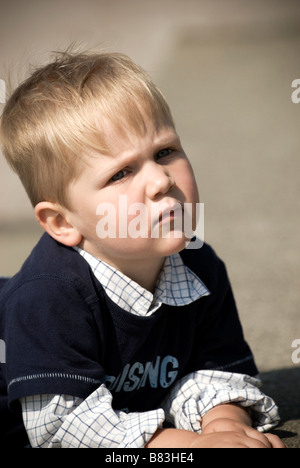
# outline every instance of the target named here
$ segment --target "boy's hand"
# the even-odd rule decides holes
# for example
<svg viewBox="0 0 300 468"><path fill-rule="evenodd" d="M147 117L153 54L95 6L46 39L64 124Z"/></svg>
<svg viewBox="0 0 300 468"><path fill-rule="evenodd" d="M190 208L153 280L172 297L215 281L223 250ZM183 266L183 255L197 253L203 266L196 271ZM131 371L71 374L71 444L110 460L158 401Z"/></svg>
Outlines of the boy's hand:
<svg viewBox="0 0 300 468"><path fill-rule="evenodd" d="M285 448L285 446L281 440L277 436L268 433L264 434L259 432L248 425L244 423L224 418L220 418L212 421L203 429L202 435L205 436L210 434L211 435L219 436L212 439L212 443L218 443L219 437L222 444L229 443L228 447L238 447L235 445L229 445L237 443L239 447L254 448Z"/></svg>
<svg viewBox="0 0 300 468"><path fill-rule="evenodd" d="M248 428L236 427L236 431L230 431L228 430L220 432L213 429L211 433L209 427L200 435L188 431L176 429L160 429L145 447L149 448L187 448L191 449L198 448L285 448L284 444L277 437L270 434L261 434L257 431L253 429L248 432ZM224 424L220 421L220 427ZM227 430L229 427L226 422Z"/></svg>
<svg viewBox="0 0 300 468"><path fill-rule="evenodd" d="M224 404L216 407L207 412L202 421L202 435L187 431L176 429L160 429L150 441L147 446L149 448L247 448L286 448L280 439L274 435L261 433L251 427L252 421L246 409L234 404Z"/></svg>

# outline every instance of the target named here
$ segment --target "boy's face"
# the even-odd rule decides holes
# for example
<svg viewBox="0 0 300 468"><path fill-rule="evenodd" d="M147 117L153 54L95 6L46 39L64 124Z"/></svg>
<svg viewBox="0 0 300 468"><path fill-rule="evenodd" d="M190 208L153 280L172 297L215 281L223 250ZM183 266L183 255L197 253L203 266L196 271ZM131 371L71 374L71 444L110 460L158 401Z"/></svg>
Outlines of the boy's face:
<svg viewBox="0 0 300 468"><path fill-rule="evenodd" d="M70 222L82 235L81 247L96 257L114 266L130 276L130 269L139 263L146 268L148 264L161 261L164 257L182 250L191 236L185 234L184 219L186 224L191 221L186 204L193 204L193 217L198 198L198 192L192 169L174 129L170 127L162 127L157 131L151 120L146 118L146 133L142 136L132 132L126 135L116 130L115 126L110 123L106 123L106 136L110 149L110 154L95 154L86 156L83 169L79 177L69 187L68 195L72 208L68 213Z"/></svg>

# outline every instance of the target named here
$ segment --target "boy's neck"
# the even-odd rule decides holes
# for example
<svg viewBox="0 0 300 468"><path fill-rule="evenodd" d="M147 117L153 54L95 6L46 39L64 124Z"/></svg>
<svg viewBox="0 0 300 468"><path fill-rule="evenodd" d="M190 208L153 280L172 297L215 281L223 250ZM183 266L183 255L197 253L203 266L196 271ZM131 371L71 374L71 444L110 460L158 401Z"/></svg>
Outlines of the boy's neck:
<svg viewBox="0 0 300 468"><path fill-rule="evenodd" d="M144 288L150 292L154 293L158 279L162 269L165 262L165 258L160 258L158 259L152 259L147 261L143 261L135 263L134 268L135 269L131 269L129 265L121 269L122 273L130 278Z"/></svg>
<svg viewBox="0 0 300 468"><path fill-rule="evenodd" d="M141 258L139 259L135 258L131 260L119 258L117 259L111 258L107 258L92 251L92 249L89 249L85 242L83 242L78 246L100 260L108 264L122 273L131 279L150 292L154 293L157 282L165 261L165 257Z"/></svg>

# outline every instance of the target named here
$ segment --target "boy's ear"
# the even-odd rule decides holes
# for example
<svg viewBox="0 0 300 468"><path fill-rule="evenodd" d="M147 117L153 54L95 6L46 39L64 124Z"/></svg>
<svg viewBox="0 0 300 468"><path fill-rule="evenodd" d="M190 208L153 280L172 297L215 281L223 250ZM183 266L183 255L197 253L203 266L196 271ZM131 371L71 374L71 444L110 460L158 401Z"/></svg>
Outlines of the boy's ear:
<svg viewBox="0 0 300 468"><path fill-rule="evenodd" d="M39 223L48 234L53 238L59 242L67 246L74 246L79 244L82 239L82 235L78 232L76 228L69 223L66 217L66 210L60 205L56 203L48 202L41 202L36 205L35 210L35 215Z"/></svg>

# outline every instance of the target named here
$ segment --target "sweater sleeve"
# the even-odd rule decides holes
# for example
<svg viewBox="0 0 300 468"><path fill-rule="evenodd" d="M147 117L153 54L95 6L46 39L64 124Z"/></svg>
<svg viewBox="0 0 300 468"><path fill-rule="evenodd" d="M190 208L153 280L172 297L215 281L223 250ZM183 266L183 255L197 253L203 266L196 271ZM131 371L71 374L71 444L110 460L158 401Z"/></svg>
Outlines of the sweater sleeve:
<svg viewBox="0 0 300 468"><path fill-rule="evenodd" d="M199 267L197 272L204 281L210 292L210 296L199 299L199 309L198 320L195 332L194 348L191 354L191 363L190 372L201 369L206 370L217 370L236 373L246 374L252 376L258 375L258 371L250 348L245 340L237 309L235 300L225 264L216 255L212 250L207 247L198 261Z"/></svg>
<svg viewBox="0 0 300 468"><path fill-rule="evenodd" d="M42 276L21 285L15 293L11 295L5 305L6 377L9 402L10 406L14 406L20 398L37 394L68 394L84 399L96 389L102 383L105 373L101 363L101 343L95 325L93 306L93 298L84 295L83 288L77 287L67 279Z"/></svg>

